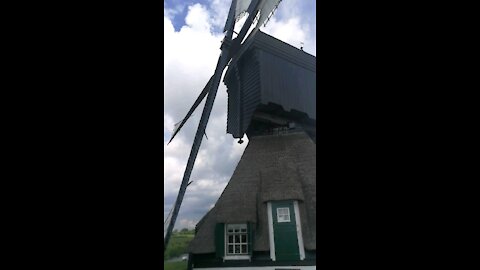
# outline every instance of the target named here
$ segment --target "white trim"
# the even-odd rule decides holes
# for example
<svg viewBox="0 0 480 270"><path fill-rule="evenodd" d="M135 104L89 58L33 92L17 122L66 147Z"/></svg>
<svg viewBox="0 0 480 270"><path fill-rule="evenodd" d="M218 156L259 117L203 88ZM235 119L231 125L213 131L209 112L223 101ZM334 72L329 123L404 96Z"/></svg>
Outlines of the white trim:
<svg viewBox="0 0 480 270"><path fill-rule="evenodd" d="M218 269L227 270L266 270L285 269L290 269L309 270L316 270L316 266L262 266L264 267L259 266L257 267L229 267L209 268L192 268L195 270L220 270Z"/></svg>
<svg viewBox="0 0 480 270"><path fill-rule="evenodd" d="M273 262L274 261L276 260L275 251L274 234L273 225L272 206L271 202L267 202L268 223L269 225L269 236L270 252L270 256Z"/></svg>
<svg viewBox="0 0 480 270"><path fill-rule="evenodd" d="M299 208L298 201L295 200L294 202L295 220L296 220L297 234L298 243L300 255L300 260L304 260L305 258L305 251L304 247L302 231L301 227L300 214Z"/></svg>
<svg viewBox="0 0 480 270"><path fill-rule="evenodd" d="M223 257L224 261L227 260L250 260L251 262L251 258L250 255L228 255Z"/></svg>

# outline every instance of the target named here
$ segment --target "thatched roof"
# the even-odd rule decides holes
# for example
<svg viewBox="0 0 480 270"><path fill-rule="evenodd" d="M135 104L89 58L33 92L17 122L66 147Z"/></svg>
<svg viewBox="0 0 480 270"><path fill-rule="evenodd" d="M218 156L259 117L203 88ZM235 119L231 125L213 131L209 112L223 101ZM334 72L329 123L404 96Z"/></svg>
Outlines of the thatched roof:
<svg viewBox="0 0 480 270"><path fill-rule="evenodd" d="M254 251L269 251L268 226L266 202L272 200L286 200L290 199L299 201L300 213L305 249L310 250L316 250L316 154L315 150L316 146L309 136L303 132L286 134L251 137L249 143L227 186L214 207L197 225L197 233L189 248L189 252L196 254L215 252L214 231L216 223L239 223L250 222L255 223Z"/></svg>

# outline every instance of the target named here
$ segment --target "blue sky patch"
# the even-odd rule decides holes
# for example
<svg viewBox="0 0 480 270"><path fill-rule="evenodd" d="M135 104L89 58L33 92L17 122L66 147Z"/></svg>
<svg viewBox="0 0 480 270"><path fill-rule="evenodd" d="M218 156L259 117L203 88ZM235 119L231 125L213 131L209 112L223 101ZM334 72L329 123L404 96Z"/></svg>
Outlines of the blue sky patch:
<svg viewBox="0 0 480 270"><path fill-rule="evenodd" d="M207 0L164 0L164 8L168 10L170 12L169 16L172 21L175 31L180 31L181 27L185 25L185 18L188 12L188 6L197 3L199 3L204 6L209 6L209 1Z"/></svg>

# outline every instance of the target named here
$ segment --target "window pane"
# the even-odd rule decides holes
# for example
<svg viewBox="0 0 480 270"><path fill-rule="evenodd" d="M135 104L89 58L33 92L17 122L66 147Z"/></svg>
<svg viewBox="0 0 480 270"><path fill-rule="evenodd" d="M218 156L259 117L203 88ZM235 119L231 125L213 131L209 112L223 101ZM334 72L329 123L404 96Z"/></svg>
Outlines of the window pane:
<svg viewBox="0 0 480 270"><path fill-rule="evenodd" d="M289 213L289 208L277 208L277 215L288 215Z"/></svg>
<svg viewBox="0 0 480 270"><path fill-rule="evenodd" d="M290 213L289 208L277 208L277 221L280 222L290 222Z"/></svg>
<svg viewBox="0 0 480 270"><path fill-rule="evenodd" d="M229 235L228 238L228 243L233 243L233 235Z"/></svg>
<svg viewBox="0 0 480 270"><path fill-rule="evenodd" d="M241 252L245 254L248 253L247 249L247 245L242 245L241 248Z"/></svg>
<svg viewBox="0 0 480 270"><path fill-rule="evenodd" d="M233 253L233 245L228 245L228 253L231 254Z"/></svg>
<svg viewBox="0 0 480 270"><path fill-rule="evenodd" d="M246 243L247 241L247 236L248 235L244 234L242 235L241 236L241 243Z"/></svg>
<svg viewBox="0 0 480 270"><path fill-rule="evenodd" d="M246 228L242 228L241 231L242 232L246 232Z"/></svg>
<svg viewBox="0 0 480 270"><path fill-rule="evenodd" d="M236 254L240 253L240 245L235 245L235 252Z"/></svg>
<svg viewBox="0 0 480 270"><path fill-rule="evenodd" d="M239 232L239 228L235 228L234 231L236 233L238 233Z"/></svg>

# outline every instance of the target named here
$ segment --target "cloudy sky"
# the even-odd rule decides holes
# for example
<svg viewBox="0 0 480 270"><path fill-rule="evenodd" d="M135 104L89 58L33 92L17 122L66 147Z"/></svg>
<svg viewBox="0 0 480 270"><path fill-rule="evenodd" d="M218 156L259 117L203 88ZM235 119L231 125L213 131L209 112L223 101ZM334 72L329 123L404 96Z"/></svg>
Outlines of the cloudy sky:
<svg viewBox="0 0 480 270"><path fill-rule="evenodd" d="M176 198L203 107L203 101L193 115L171 143L167 146L175 123L179 122L185 115L213 73L220 53L221 40L224 36L222 32L230 5L231 0L164 0L164 109L164 220L170 211ZM188 187L178 216L175 228L193 228L202 216L213 206L223 190L239 161L248 141L240 145L230 134L226 134L227 95L225 85L221 82L206 131L208 140L204 137L190 180L194 182ZM261 26L260 30L296 47L304 46L304 51L316 56L316 0L283 0L278 9L265 27ZM245 18L238 22L236 27L237 33Z"/></svg>

